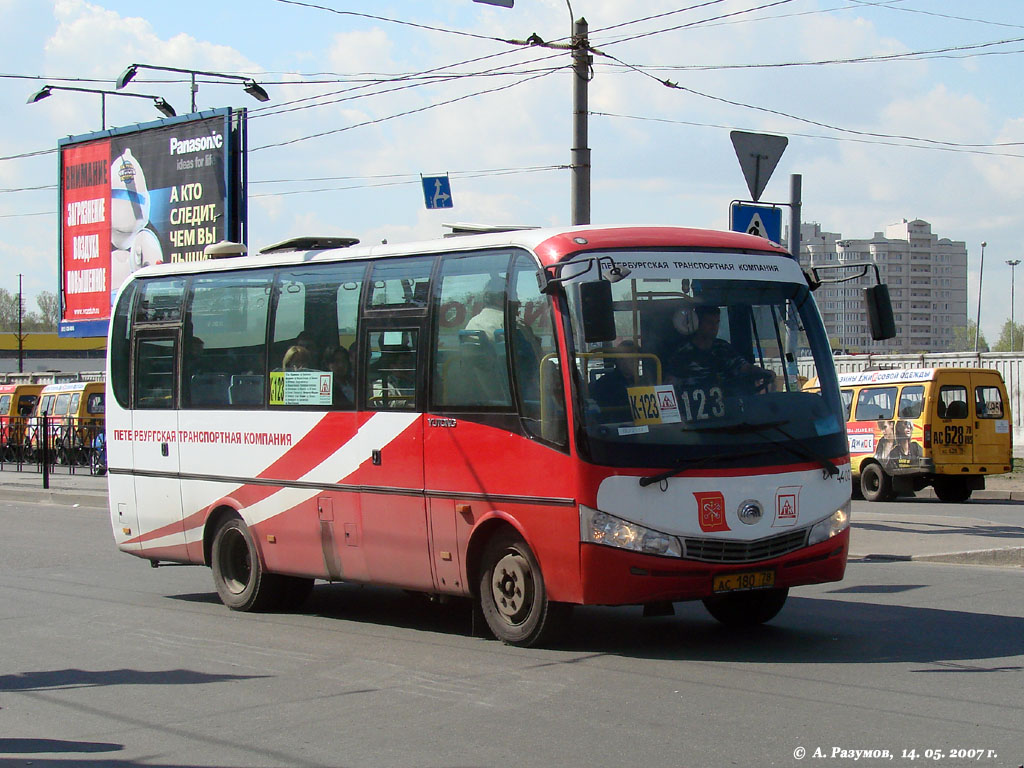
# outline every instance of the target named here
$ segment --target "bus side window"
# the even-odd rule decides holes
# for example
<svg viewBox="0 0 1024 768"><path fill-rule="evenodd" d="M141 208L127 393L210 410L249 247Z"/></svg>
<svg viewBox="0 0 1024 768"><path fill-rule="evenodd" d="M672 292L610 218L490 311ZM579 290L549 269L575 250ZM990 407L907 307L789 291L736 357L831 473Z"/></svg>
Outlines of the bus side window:
<svg viewBox="0 0 1024 768"><path fill-rule="evenodd" d="M142 409L171 409L175 408L174 393L176 346L176 338L167 336L155 337L147 335L137 338L135 354L135 407Z"/></svg>
<svg viewBox="0 0 1024 768"><path fill-rule="evenodd" d="M294 400L292 394L271 397L270 405L290 407L302 406L339 410L352 410L355 406L355 377L353 373L358 351L356 343L360 296L366 266L358 263L324 263L290 268L280 273L277 286L269 356L271 371L284 371L286 356L292 364L299 354L300 368L330 373L331 395L328 402L319 399L315 402ZM271 373L273 391L273 381L279 374Z"/></svg>
<svg viewBox="0 0 1024 768"><path fill-rule="evenodd" d="M187 332L184 340L186 353L182 382L182 398L186 407L201 408L262 407L264 383L266 372L265 349L266 329L273 273L270 269L239 273L226 273L196 278L189 298Z"/></svg>
<svg viewBox="0 0 1024 768"><path fill-rule="evenodd" d="M519 253L514 259L510 281L508 315L511 334L509 339L517 405L522 422L528 433L564 449L567 445L567 416L561 364L554 329L552 300L540 293L536 275L539 268L532 259Z"/></svg>
<svg viewBox="0 0 1024 768"><path fill-rule="evenodd" d="M416 406L417 376L418 330L414 329L367 331L365 340L368 353L365 388L368 410L414 410Z"/></svg>
<svg viewBox="0 0 1024 768"><path fill-rule="evenodd" d="M470 409L477 407L493 407L510 408L512 404L509 382L506 343L505 295L509 256L507 252L447 257L442 265L439 302L439 314L434 341L432 403L435 408Z"/></svg>

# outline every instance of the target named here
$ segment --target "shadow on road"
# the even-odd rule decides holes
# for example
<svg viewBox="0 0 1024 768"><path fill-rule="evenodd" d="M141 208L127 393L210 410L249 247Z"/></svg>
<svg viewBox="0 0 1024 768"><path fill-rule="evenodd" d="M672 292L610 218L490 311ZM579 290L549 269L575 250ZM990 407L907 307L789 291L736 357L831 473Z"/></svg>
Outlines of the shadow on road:
<svg viewBox="0 0 1024 768"><path fill-rule="evenodd" d="M97 671L74 669L61 669L0 675L0 691L18 692L115 686L120 685L188 685L212 683L256 678L262 676L211 674L182 669L159 671L147 671L128 669L121 669Z"/></svg>
<svg viewBox="0 0 1024 768"><path fill-rule="evenodd" d="M791 596L782 612L768 625L731 631L711 618L699 602L677 603L675 617L642 618L640 607L576 607L570 626L552 649L659 659L807 664L812 663L951 663L950 670L1003 671L1009 667L972 666L968 663L1024 655L1024 618L816 597ZM471 636L474 615L468 599L436 604L421 596L386 588L320 583L298 615L452 635ZM914 590L922 585L838 587L835 593L890 594Z"/></svg>

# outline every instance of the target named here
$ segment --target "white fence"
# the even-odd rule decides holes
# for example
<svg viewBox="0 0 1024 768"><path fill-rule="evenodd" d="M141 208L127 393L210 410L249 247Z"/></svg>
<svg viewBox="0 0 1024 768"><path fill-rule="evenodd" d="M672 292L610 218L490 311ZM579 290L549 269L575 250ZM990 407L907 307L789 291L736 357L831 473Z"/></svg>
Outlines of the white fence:
<svg viewBox="0 0 1024 768"><path fill-rule="evenodd" d="M900 368L924 368L943 367L966 368L990 368L999 371L1006 384L1010 401L1010 411L1013 427L1013 441L1016 455L1024 454L1024 425L1016 415L1022 413L1022 378L1024 374L1024 356L1020 353L963 353L954 353L883 355L872 354L840 356L834 358L836 368L839 373ZM806 376L814 375L812 360L802 357L799 362L800 373Z"/></svg>

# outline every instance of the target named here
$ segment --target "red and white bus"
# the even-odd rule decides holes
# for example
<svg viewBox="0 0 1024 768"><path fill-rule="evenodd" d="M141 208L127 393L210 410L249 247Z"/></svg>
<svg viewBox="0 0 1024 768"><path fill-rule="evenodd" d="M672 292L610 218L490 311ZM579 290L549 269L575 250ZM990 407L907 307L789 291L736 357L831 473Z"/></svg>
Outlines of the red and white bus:
<svg viewBox="0 0 1024 768"><path fill-rule="evenodd" d="M573 605L645 605L651 614L671 611L671 602L701 599L716 618L729 624L763 623L777 614L793 586L840 580L847 562L851 484L841 402L827 337L804 275L783 249L751 235L680 228L576 228L492 232L412 244L359 246L354 240L305 238L265 249L259 254L137 270L119 292L109 338L107 440L112 527L118 548L147 560L210 565L220 599L235 610L287 608L302 602L317 579L388 585L419 592L475 599L493 635L510 644L535 645L565 618ZM793 364L797 354L814 356L820 390L802 393Z"/></svg>

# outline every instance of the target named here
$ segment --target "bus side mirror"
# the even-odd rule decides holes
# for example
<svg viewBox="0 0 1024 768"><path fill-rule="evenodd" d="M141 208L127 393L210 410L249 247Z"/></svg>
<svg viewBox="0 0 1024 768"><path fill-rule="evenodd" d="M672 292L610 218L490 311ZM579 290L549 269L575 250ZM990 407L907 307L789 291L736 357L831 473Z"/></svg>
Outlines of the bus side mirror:
<svg viewBox="0 0 1024 768"><path fill-rule="evenodd" d="M588 343L593 343L611 341L616 338L611 283L604 280L600 280L593 282L579 283L579 291L584 341Z"/></svg>
<svg viewBox="0 0 1024 768"><path fill-rule="evenodd" d="M863 289L865 304L872 340L884 340L894 338L896 333L893 311L887 284L879 284Z"/></svg>

